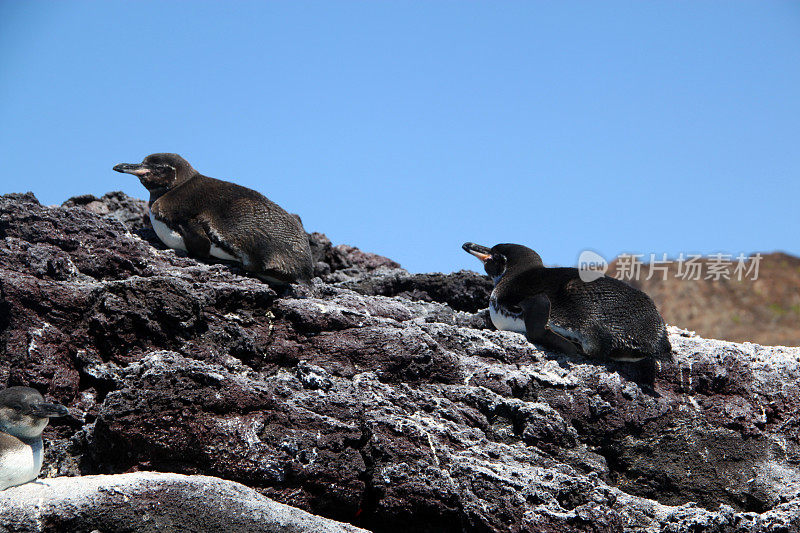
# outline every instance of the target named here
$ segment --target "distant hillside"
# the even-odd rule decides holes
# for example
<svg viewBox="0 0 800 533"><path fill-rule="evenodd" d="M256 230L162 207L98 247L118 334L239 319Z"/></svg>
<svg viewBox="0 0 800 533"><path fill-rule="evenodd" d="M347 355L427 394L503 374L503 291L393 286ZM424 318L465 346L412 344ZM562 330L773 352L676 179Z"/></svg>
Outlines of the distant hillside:
<svg viewBox="0 0 800 533"><path fill-rule="evenodd" d="M692 330L703 336L740 342L746 341L770 345L800 346L800 258L782 253L762 254L757 280L752 280L749 275L739 282L733 274L730 280L703 279L708 273L708 259L702 260L702 275L700 280L686 280L676 277L678 265L674 262L670 265L666 281L662 279L663 274L656 272L652 279L646 280L649 265L643 264L639 281L625 280L650 295L669 324ZM616 276L626 268L617 258L609 267L608 275Z"/></svg>

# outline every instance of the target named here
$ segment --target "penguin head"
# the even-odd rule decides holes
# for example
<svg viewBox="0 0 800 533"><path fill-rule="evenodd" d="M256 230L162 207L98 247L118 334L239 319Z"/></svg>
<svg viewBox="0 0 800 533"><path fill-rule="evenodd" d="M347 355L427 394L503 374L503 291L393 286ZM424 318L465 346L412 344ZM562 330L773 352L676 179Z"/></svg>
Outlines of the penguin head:
<svg viewBox="0 0 800 533"><path fill-rule="evenodd" d="M149 155L139 164L132 164L122 163L113 167L114 171L136 175L144 186L150 191L167 191L182 183L197 173L189 163L179 155L170 153L157 153Z"/></svg>
<svg viewBox="0 0 800 533"><path fill-rule="evenodd" d="M47 424L50 418L68 415L68 410L62 405L45 402L41 394L34 389L28 387L16 386L0 391L0 430L22 439L38 438Z"/></svg>
<svg viewBox="0 0 800 533"><path fill-rule="evenodd" d="M530 268L543 266L540 256L533 250L524 246L516 244L498 244L491 248L468 242L461 245L464 250L481 260L487 273L496 284L506 273L526 270Z"/></svg>

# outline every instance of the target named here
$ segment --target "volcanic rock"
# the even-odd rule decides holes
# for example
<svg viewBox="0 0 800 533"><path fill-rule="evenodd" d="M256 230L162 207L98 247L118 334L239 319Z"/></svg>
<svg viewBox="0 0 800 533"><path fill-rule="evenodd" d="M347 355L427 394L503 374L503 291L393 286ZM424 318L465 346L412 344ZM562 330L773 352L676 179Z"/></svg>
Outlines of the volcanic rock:
<svg viewBox="0 0 800 533"><path fill-rule="evenodd" d="M42 478L147 471L213 476L245 485L263 496L321 516L379 532L749 531L797 531L800 521L800 349L703 339L678 327L669 328L676 363L660 365L651 388L640 382L630 364L607 363L546 352L514 333L494 331L481 308L490 287L477 273L410 274L391 261L315 237L319 277L311 290L294 289L280 294L230 264L202 262L162 248L135 225L88 202L45 208L30 194L0 196L0 385L30 385L71 408L72 416L54 420L45 432L46 452ZM0 510L0 523L13 514Z"/></svg>

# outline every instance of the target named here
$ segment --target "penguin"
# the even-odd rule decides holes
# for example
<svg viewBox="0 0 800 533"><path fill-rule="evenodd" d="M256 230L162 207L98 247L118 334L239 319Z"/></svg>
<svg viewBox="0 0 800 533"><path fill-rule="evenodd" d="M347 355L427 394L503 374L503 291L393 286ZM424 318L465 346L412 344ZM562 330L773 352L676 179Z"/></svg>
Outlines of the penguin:
<svg viewBox="0 0 800 533"><path fill-rule="evenodd" d="M299 218L290 214L258 192L236 184L201 175L180 155L169 153L150 154L139 164L119 164L113 167L114 171L136 175L150 193L149 207L151 223L158 237L167 247L182 251L199 258L214 258L241 263L244 269L271 283L282 285L297 283L309 285L314 270L308 237Z"/></svg>
<svg viewBox="0 0 800 533"><path fill-rule="evenodd" d="M19 485L35 480L38 476L42 465L43 443L41 435L50 418L68 415L68 409L61 405L45 402L41 394L33 388L15 386L0 391L0 490Z"/></svg>
<svg viewBox="0 0 800 533"><path fill-rule="evenodd" d="M546 268L536 251L518 244L499 244L491 248L468 242L463 245L463 249L480 260L494 284L489 303L491 320L497 329L522 333L530 342L540 344L551 350L571 355L583 354L593 358L619 361L672 360L672 348L668 339L665 324L654 303L646 294L615 278L604 276L584 283L577 268Z"/></svg>

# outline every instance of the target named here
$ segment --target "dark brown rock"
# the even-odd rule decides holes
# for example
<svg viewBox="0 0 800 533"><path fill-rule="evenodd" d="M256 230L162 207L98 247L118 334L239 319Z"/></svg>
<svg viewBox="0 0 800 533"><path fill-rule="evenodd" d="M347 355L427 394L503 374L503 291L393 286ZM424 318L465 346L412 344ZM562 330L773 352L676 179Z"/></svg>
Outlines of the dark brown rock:
<svg viewBox="0 0 800 533"><path fill-rule="evenodd" d="M454 310L475 313L487 307L488 300L493 288L492 282L485 276L469 271L461 271L449 274L434 273L430 274L410 274L401 270L367 276L362 276L355 280L342 283L342 285L365 295L399 296L414 300L445 303Z"/></svg>
<svg viewBox="0 0 800 533"><path fill-rule="evenodd" d="M90 194L73 197L63 203L61 207L82 207L98 215L111 217L124 223L132 233L150 226L147 201L130 197L120 191L112 191L99 198Z"/></svg>
<svg viewBox="0 0 800 533"><path fill-rule="evenodd" d="M339 276L349 276L365 272L370 272L380 269L398 269L401 265L383 256L362 251L355 247L344 245L332 245L331 241L323 234L314 232L309 235L313 261L316 261L315 275L325 278L335 272L339 272Z"/></svg>
<svg viewBox="0 0 800 533"><path fill-rule="evenodd" d="M327 273L308 292L297 288L280 295L230 265L204 263L152 245L98 206L42 207L31 194L0 197L0 384L33 386L71 407L73 416L55 420L46 431L45 475L71 475L150 470L215 476L242 483L279 502L376 531L793 531L800 527L800 399L800 349L710 341L670 327L676 362L657 368L654 390L637 384L632 366L545 353L517 334L490 329L480 308L488 294L488 281L474 273L411 275L393 264L318 240L317 259Z"/></svg>

